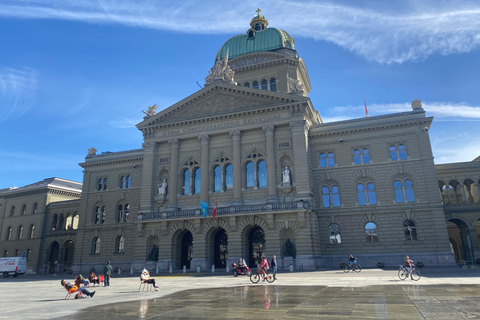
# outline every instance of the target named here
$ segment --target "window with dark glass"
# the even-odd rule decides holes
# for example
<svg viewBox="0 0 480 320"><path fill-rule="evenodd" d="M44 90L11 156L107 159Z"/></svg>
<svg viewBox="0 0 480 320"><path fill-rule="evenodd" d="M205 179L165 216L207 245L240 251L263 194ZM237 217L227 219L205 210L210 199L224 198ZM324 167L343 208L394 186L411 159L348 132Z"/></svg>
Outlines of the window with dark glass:
<svg viewBox="0 0 480 320"><path fill-rule="evenodd" d="M259 188L267 188L267 176L266 161L262 160L263 161L259 161L258 166L258 176Z"/></svg>
<svg viewBox="0 0 480 320"><path fill-rule="evenodd" d="M365 226L366 238L367 242L378 242L378 233L376 224L372 222L368 222Z"/></svg>
<svg viewBox="0 0 480 320"><path fill-rule="evenodd" d="M125 176L121 176L120 181L120 188L125 188L126 178Z"/></svg>
<svg viewBox="0 0 480 320"><path fill-rule="evenodd" d="M417 233L415 223L411 220L407 220L403 222L405 223L404 224L405 240L409 241L413 240L417 240Z"/></svg>
<svg viewBox="0 0 480 320"><path fill-rule="evenodd" d="M30 227L30 232L29 237L30 239L34 238L34 233L35 227L36 226L32 225Z"/></svg>
<svg viewBox="0 0 480 320"><path fill-rule="evenodd" d="M266 90L268 90L268 84L267 80L262 80L261 85L261 89Z"/></svg>
<svg viewBox="0 0 480 320"><path fill-rule="evenodd" d="M22 210L22 215L25 215L26 213L26 205L23 205Z"/></svg>
<svg viewBox="0 0 480 320"><path fill-rule="evenodd" d="M255 187L255 173L254 166L253 162L248 162L246 165L246 186L247 188L251 188Z"/></svg>
<svg viewBox="0 0 480 320"><path fill-rule="evenodd" d="M116 240L116 252L118 253L122 253L124 252L125 244L125 240L124 236L118 236Z"/></svg>
<svg viewBox="0 0 480 320"><path fill-rule="evenodd" d="M7 230L6 234L6 238L4 239L8 240L11 240L12 228L13 227L8 227Z"/></svg>
<svg viewBox="0 0 480 320"><path fill-rule="evenodd" d="M197 194L200 193L201 189L201 170L200 168L196 168L194 172L194 187L193 194Z"/></svg>
<svg viewBox="0 0 480 320"><path fill-rule="evenodd" d="M248 82L247 81L244 85L245 87L250 88L250 83Z"/></svg>
<svg viewBox="0 0 480 320"><path fill-rule="evenodd" d="M33 214L36 214L37 212L37 203L35 203L33 209Z"/></svg>
<svg viewBox="0 0 480 320"><path fill-rule="evenodd" d="M131 184L131 177L129 174L126 178L126 188L130 188Z"/></svg>
<svg viewBox="0 0 480 320"><path fill-rule="evenodd" d="M214 169L214 192L219 192L221 191L222 179L221 167L220 165L216 165Z"/></svg>
<svg viewBox="0 0 480 320"><path fill-rule="evenodd" d="M22 239L23 233L23 228L24 230L23 226L19 226L18 231L17 239L20 239L18 240Z"/></svg>
<svg viewBox="0 0 480 320"><path fill-rule="evenodd" d="M10 216L14 216L15 212L15 206L12 206L11 208L11 212Z"/></svg>
<svg viewBox="0 0 480 320"><path fill-rule="evenodd" d="M232 164L228 164L225 168L225 184L227 189L233 189L233 166Z"/></svg>
<svg viewBox="0 0 480 320"><path fill-rule="evenodd" d="M95 237L92 242L92 253L95 254L99 254L100 252L100 244L101 242L99 237Z"/></svg>
<svg viewBox="0 0 480 320"><path fill-rule="evenodd" d="M340 244L341 242L340 229L338 225L336 224L332 224L329 226L330 234L330 243L333 244Z"/></svg>
<svg viewBox="0 0 480 320"><path fill-rule="evenodd" d="M277 79L274 78L270 79L270 91L276 92L277 91L276 84L276 80Z"/></svg>
<svg viewBox="0 0 480 320"><path fill-rule="evenodd" d="M183 194L186 195L190 194L190 171L191 170L187 169L184 171L183 178L184 183L183 190Z"/></svg>
<svg viewBox="0 0 480 320"><path fill-rule="evenodd" d="M258 81L254 81L252 87L258 89L259 89L259 85Z"/></svg>

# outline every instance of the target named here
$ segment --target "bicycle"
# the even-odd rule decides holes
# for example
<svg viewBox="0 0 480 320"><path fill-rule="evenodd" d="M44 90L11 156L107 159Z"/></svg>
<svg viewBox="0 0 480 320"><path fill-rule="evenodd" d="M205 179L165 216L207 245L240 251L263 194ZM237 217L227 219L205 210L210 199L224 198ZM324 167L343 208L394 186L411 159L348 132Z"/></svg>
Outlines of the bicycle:
<svg viewBox="0 0 480 320"><path fill-rule="evenodd" d="M267 282L272 283L276 280L275 279L271 273L271 271L266 269L265 274L261 273L257 270L257 272L256 273L252 273L250 277L250 281L253 283L257 283L262 279L266 280Z"/></svg>
<svg viewBox="0 0 480 320"><path fill-rule="evenodd" d="M398 272L398 276L402 281L406 279L409 275L412 280L417 281L421 278L421 274L419 270L418 271L413 263L410 271L409 271L402 265L399 266L400 268Z"/></svg>
<svg viewBox="0 0 480 320"><path fill-rule="evenodd" d="M361 266L359 264L355 263L351 265L348 263L347 263L343 265L343 270L346 274L347 273L351 270L358 273L361 271Z"/></svg>

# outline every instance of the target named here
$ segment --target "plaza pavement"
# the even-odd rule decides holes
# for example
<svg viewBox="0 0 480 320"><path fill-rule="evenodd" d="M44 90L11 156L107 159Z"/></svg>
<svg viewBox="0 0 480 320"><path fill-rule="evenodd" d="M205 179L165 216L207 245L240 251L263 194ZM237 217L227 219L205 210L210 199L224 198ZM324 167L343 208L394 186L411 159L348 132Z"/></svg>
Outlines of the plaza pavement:
<svg viewBox="0 0 480 320"><path fill-rule="evenodd" d="M397 287L405 292L409 302L414 306L413 311L423 315L418 319L438 318L431 308L423 313L421 308L432 298L438 301L445 299L461 302L462 296L457 290L446 294L444 288L451 286L460 288L473 286L474 290L468 290L468 307L470 319L480 318L480 270L464 270L458 267L426 268L421 269L422 277L418 282L410 280L400 281L397 276L398 269L365 269L360 273L345 273L340 270L332 270L305 272L283 272L278 274L278 280L271 284L266 283L252 284L246 276L235 277L223 270L215 273L167 273L151 274L160 286L160 291L138 292L139 284L139 275L114 275L110 287L87 288L97 292L93 298L64 300L67 291L60 285L60 280L64 278L73 282L73 275L23 275L16 278L0 278L0 297L1 305L0 319L50 319L69 316L68 319L76 319L80 311L103 305L151 299L162 301L161 297L191 289L228 288L250 286L296 286L300 287L311 286L334 288L365 288L376 286L383 288ZM448 307L443 317L452 320L457 317L448 314ZM426 294L424 288L439 288ZM94 314L89 314L90 319L97 319ZM208 317L197 314L199 319ZM332 315L331 319L343 318ZM422 291L425 297L418 296ZM412 293L418 300L411 298ZM350 312L350 319L355 319ZM388 291L385 296L388 300ZM429 311L432 317L427 316Z"/></svg>

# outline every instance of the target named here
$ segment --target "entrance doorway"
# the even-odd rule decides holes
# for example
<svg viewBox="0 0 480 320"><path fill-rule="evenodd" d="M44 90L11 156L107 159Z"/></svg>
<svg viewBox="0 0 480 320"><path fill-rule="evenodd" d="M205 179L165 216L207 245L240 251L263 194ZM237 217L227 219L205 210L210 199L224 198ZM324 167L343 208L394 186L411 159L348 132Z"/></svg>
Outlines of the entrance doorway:
<svg viewBox="0 0 480 320"><path fill-rule="evenodd" d="M58 263L59 254L60 248L58 241L54 241L50 246L47 262L48 268L47 267L48 273L54 273L56 272L55 267ZM57 262L57 264L54 263Z"/></svg>
<svg viewBox="0 0 480 320"><path fill-rule="evenodd" d="M228 236L225 231L224 229L219 229L215 235L214 240L214 264L216 268L226 268L226 262L228 258Z"/></svg>
<svg viewBox="0 0 480 320"><path fill-rule="evenodd" d="M72 266L74 258L74 252L75 248L74 247L74 242L71 240L69 240L65 242L64 247L64 258L63 263L66 268L70 268Z"/></svg>
<svg viewBox="0 0 480 320"><path fill-rule="evenodd" d="M187 269L190 269L191 265L190 264L192 258L193 248L193 237L190 231L186 231L182 237L181 244L181 268L185 265Z"/></svg>
<svg viewBox="0 0 480 320"><path fill-rule="evenodd" d="M265 237L264 230L260 227L254 227L250 232L248 237L249 241L248 256L248 266L255 266L260 264L262 256L264 256L266 252Z"/></svg>

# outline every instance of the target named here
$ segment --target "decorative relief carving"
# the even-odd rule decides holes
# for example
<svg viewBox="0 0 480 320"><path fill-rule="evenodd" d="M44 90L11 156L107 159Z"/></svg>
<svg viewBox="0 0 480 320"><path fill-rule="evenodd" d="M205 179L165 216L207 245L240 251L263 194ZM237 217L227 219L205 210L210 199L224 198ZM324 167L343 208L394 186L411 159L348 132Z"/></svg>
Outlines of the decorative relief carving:
<svg viewBox="0 0 480 320"><path fill-rule="evenodd" d="M177 139L169 139L168 142L171 146L171 148L177 148L178 150L179 144L179 140Z"/></svg>
<svg viewBox="0 0 480 320"><path fill-rule="evenodd" d="M155 105L157 104L152 105L154 106L149 106L147 111L143 111L142 109L143 114L144 113L148 116L152 116L156 114L156 109L159 107Z"/></svg>
<svg viewBox="0 0 480 320"><path fill-rule="evenodd" d="M262 126L262 129L265 131L266 135L273 135L274 133L274 127L275 129L274 125L265 125L267 126Z"/></svg>
<svg viewBox="0 0 480 320"><path fill-rule="evenodd" d="M208 84L213 82L216 80L222 80L230 83L234 83L234 73L235 73L230 67L228 64L228 48L224 59L216 61L214 66L208 71L209 75L205 78L205 82Z"/></svg>
<svg viewBox="0 0 480 320"><path fill-rule="evenodd" d="M145 151L149 151L153 150L155 143L151 142L146 142L142 144L142 148L143 147Z"/></svg>
<svg viewBox="0 0 480 320"><path fill-rule="evenodd" d="M232 136L232 140L240 140L241 138L241 130L233 130L228 133Z"/></svg>
<svg viewBox="0 0 480 320"><path fill-rule="evenodd" d="M95 156L97 151L98 150L93 147L92 147L88 149L88 154L86 155L91 156Z"/></svg>
<svg viewBox="0 0 480 320"><path fill-rule="evenodd" d="M205 134L201 134L203 135L198 135L198 139L201 140L201 144L209 144L210 139L209 135Z"/></svg>

